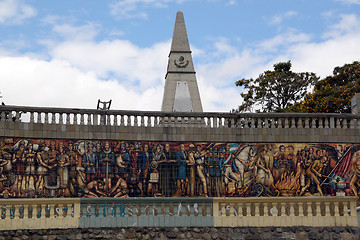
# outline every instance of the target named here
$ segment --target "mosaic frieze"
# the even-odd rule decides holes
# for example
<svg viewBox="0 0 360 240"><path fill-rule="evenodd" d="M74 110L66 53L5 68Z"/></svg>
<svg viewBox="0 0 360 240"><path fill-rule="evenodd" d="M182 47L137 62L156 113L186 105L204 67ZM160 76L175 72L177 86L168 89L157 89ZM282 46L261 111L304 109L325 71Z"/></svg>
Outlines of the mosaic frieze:
<svg viewBox="0 0 360 240"><path fill-rule="evenodd" d="M265 196L357 195L359 190L360 162L360 145L354 144L256 143L224 143L156 142L65 140L41 139L0 138L0 197L6 198L53 197L194 197L242 197Z"/></svg>

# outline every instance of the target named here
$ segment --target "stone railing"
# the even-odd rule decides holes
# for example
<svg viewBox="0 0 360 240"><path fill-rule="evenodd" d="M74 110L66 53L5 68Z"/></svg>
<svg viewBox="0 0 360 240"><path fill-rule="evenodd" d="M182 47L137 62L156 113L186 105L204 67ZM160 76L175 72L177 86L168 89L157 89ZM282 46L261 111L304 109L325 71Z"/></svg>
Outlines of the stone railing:
<svg viewBox="0 0 360 240"><path fill-rule="evenodd" d="M34 107L12 106L0 106L0 121L8 121L34 123L66 125L87 125L128 126L153 127L176 126L180 127L185 126L207 128L291 128L353 128L360 129L360 115L346 114L293 113L242 113L238 114L232 113L223 113L207 112L203 113L183 112L138 111L114 110L101 110L56 108Z"/></svg>
<svg viewBox="0 0 360 240"><path fill-rule="evenodd" d="M358 222L356 209L357 197L275 197L261 198L256 198L122 198L116 199L112 198L94 199L62 199L58 198L50 199L0 199L0 205L1 209L0 230L31 229L80 228L142 227L184 227L188 226L195 227L238 227L245 226L254 227L287 226L358 226Z"/></svg>
<svg viewBox="0 0 360 240"><path fill-rule="evenodd" d="M357 206L357 197L281 197L279 198L215 198L213 203L214 221L214 226L257 226L261 227L270 226L357 226L358 222L356 204Z"/></svg>
<svg viewBox="0 0 360 240"><path fill-rule="evenodd" d="M212 198L126 198L118 199L110 198L108 199L81 199L80 227L84 228L95 227L116 227L120 226L124 227L165 226L213 226L212 209Z"/></svg>
<svg viewBox="0 0 360 240"><path fill-rule="evenodd" d="M0 199L0 212L1 216L0 221L0 230L32 229L43 229L66 228L77 228L80 215L80 208L79 199L67 199L56 198L52 199Z"/></svg>

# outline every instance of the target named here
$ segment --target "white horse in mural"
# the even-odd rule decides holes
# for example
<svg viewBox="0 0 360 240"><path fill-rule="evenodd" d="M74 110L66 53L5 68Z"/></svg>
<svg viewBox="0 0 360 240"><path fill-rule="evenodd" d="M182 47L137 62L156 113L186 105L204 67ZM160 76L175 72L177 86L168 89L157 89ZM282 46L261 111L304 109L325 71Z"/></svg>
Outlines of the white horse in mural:
<svg viewBox="0 0 360 240"><path fill-rule="evenodd" d="M256 164L257 158L258 156L256 147L253 145L244 145L240 147L239 147L234 154L235 164L236 167L240 174L240 188L245 187L250 185L255 178L256 176L257 169Z"/></svg>

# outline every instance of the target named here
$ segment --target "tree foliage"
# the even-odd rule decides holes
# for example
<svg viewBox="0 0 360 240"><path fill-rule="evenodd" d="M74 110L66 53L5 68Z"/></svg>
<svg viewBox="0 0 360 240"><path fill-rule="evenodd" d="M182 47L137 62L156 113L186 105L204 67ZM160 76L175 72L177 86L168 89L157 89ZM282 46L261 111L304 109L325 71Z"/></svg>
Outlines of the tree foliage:
<svg viewBox="0 0 360 240"><path fill-rule="evenodd" d="M307 94L303 101L289 108L290 111L301 112L312 112L335 113L351 113L351 100L354 95L360 91L360 62L356 61L351 64L346 64L341 67L334 67L333 76L329 76L317 82L312 93Z"/></svg>
<svg viewBox="0 0 360 240"><path fill-rule="evenodd" d="M274 70L272 71L268 70L261 74L255 79L243 79L235 82L236 86L244 87L245 92L240 94L243 99L243 102L236 111L237 112L251 111L254 108L261 108L256 111L269 112L279 112L291 106L295 103L303 99L309 87L315 83L318 79L315 73L308 72L296 73L291 71L292 64L289 60L288 62L280 62L274 65Z"/></svg>

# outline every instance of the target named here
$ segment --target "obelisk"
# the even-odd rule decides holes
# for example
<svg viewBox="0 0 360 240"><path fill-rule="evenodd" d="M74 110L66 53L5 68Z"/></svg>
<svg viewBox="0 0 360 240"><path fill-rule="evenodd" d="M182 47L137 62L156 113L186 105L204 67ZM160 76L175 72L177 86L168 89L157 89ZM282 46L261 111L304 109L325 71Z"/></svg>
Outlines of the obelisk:
<svg viewBox="0 0 360 240"><path fill-rule="evenodd" d="M183 13L179 11L176 16L175 24L169 58L167 72L165 78L165 85L162 106L162 111L169 112L203 112L199 91L196 78L196 73L194 67L189 43L184 18Z"/></svg>

